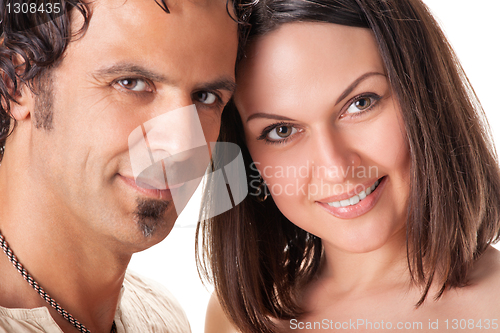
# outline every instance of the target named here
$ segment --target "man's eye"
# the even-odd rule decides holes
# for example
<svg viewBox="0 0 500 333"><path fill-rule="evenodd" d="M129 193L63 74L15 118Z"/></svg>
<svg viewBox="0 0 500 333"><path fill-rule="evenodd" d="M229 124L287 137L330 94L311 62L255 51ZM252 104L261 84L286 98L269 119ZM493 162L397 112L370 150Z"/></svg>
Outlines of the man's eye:
<svg viewBox="0 0 500 333"><path fill-rule="evenodd" d="M126 78L117 81L118 84L125 89L136 92L152 91L152 90L147 82L143 79Z"/></svg>
<svg viewBox="0 0 500 333"><path fill-rule="evenodd" d="M267 135L270 140L277 141L287 138L296 133L297 133L297 129L291 126L287 125L281 125L271 130Z"/></svg>
<svg viewBox="0 0 500 333"><path fill-rule="evenodd" d="M203 91L195 93L195 96L194 96L197 101L207 105L211 105L217 102L218 98L219 97L215 94L210 92Z"/></svg>

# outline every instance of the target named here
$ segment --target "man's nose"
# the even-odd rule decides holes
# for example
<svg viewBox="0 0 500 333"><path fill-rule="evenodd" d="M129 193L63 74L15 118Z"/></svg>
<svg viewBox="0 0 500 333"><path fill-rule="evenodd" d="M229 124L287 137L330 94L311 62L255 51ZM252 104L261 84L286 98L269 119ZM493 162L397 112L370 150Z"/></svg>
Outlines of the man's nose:
<svg viewBox="0 0 500 333"><path fill-rule="evenodd" d="M201 123L195 105L190 105L167 112L148 121L142 125L142 130L154 160L157 161L168 158L172 162L178 162L184 160L189 156L185 154L195 148L207 145Z"/></svg>
<svg viewBox="0 0 500 333"><path fill-rule="evenodd" d="M209 162L209 154L203 131L195 105L190 105L166 112L149 120L135 129L129 137L129 149L133 173L137 181L161 189L186 182L202 176Z"/></svg>

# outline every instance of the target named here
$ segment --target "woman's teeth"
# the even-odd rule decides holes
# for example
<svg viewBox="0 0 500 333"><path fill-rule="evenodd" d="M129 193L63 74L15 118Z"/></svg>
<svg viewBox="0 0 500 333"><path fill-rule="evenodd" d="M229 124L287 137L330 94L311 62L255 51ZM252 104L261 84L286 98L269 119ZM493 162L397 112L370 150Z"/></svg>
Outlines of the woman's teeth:
<svg viewBox="0 0 500 333"><path fill-rule="evenodd" d="M357 204L358 203L372 193L379 184L380 182L378 179L374 184L365 190L350 198L344 200L332 202L329 202L328 205L334 207L338 208L339 207L345 207Z"/></svg>

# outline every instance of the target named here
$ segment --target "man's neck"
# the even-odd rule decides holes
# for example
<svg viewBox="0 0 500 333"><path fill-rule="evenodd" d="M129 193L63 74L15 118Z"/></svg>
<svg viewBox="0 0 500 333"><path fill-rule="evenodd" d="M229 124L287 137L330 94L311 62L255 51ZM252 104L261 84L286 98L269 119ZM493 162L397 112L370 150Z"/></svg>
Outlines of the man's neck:
<svg viewBox="0 0 500 333"><path fill-rule="evenodd" d="M77 230L78 221L69 215L65 221L64 211L51 208L50 195L37 194L34 188L18 180L23 178L11 172L7 178L2 165L0 174L0 229L10 247L22 265L52 298L92 332L108 332L111 327L125 273L131 254L111 250L110 244L87 230ZM40 296L26 281L2 252L0 256L0 306L8 308L32 308L46 306L55 320L65 332L74 332L73 326L47 304Z"/></svg>

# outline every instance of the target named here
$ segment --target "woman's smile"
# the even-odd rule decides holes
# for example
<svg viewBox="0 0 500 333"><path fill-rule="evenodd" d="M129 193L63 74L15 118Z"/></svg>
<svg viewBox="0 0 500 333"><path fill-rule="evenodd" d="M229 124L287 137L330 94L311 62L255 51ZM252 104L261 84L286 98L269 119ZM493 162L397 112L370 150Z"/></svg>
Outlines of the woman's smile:
<svg viewBox="0 0 500 333"><path fill-rule="evenodd" d="M388 177L383 177L377 180L372 185L345 199L333 201L333 198L332 198L317 202L321 207L336 217L343 219L353 219L368 212L377 204L378 200L382 194ZM356 187L360 189L360 186Z"/></svg>
<svg viewBox="0 0 500 333"><path fill-rule="evenodd" d="M245 156L249 197L229 212L202 223L204 268L208 267L216 290L207 314L207 332L280 332L334 330L333 323L346 323L359 314L369 323L361 332L373 331L371 323L382 319L393 328L392 323L443 322L460 313L475 323L484 323L485 318L495 318L499 312L500 253L489 246L500 238L500 171L481 108L453 51L426 5L419 0L267 0L254 2L244 55L236 66L237 87L232 104L224 112L220 138L239 144Z"/></svg>
<svg viewBox="0 0 500 333"><path fill-rule="evenodd" d="M284 25L252 44L239 72L239 85L234 99L242 119L248 148L279 210L292 222L301 228L321 238L326 246L330 245L355 253L375 250L382 247L404 227L406 219L410 162L409 149L400 106L390 87L382 60L372 33L366 29L318 23L295 23ZM285 174L278 173L280 169L287 170ZM346 219L355 222L346 224ZM404 244L404 236L399 241Z"/></svg>

